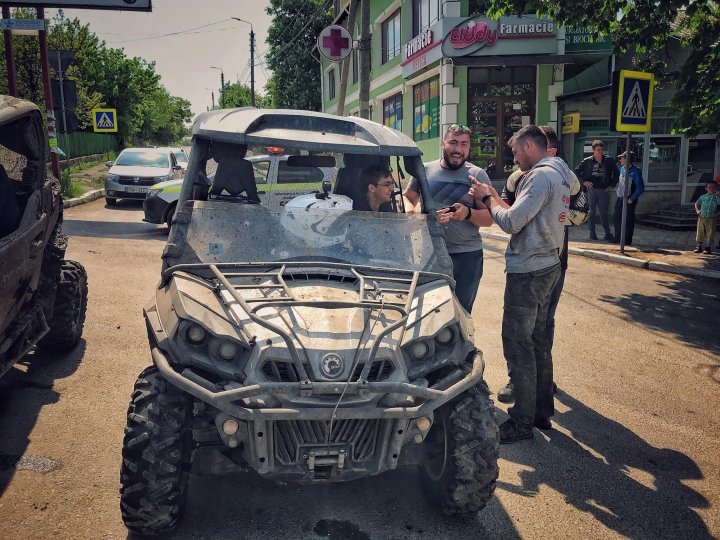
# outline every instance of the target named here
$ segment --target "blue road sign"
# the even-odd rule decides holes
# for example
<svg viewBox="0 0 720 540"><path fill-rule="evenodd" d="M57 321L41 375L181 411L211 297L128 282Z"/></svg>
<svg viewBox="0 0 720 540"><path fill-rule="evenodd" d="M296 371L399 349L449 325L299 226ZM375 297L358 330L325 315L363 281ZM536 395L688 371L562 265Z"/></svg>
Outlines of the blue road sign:
<svg viewBox="0 0 720 540"><path fill-rule="evenodd" d="M654 76L650 73L625 70L614 73L611 112L611 128L616 131L637 132L646 132L650 130L654 80Z"/></svg>
<svg viewBox="0 0 720 540"><path fill-rule="evenodd" d="M116 109L93 109L92 112L94 131L103 133L116 132L118 131L117 120L117 114Z"/></svg>

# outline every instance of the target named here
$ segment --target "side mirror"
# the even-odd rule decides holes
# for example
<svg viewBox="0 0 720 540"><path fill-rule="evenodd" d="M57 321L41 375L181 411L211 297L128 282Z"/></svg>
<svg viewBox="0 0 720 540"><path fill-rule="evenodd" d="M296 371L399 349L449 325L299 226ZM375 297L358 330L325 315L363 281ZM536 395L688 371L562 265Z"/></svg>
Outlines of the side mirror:
<svg viewBox="0 0 720 540"><path fill-rule="evenodd" d="M113 166L113 161L106 161L105 165L109 168Z"/></svg>
<svg viewBox="0 0 720 540"><path fill-rule="evenodd" d="M181 170L182 170L182 167L178 164L174 165L173 165L172 169L176 171Z"/></svg>

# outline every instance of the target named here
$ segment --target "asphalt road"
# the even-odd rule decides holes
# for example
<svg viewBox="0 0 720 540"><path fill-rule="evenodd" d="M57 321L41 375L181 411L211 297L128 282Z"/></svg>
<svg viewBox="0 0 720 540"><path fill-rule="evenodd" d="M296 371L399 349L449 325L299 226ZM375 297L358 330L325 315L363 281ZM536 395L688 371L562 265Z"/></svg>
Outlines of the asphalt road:
<svg viewBox="0 0 720 540"><path fill-rule="evenodd" d="M270 483L248 473L191 476L187 516L173 538L333 538L338 539L473 538L707 538L720 536L720 414L720 342L717 338L720 309L720 290L716 284L574 258L559 309L555 354L556 380L560 388L556 401L555 429L546 434L537 432L534 440L501 447L500 476L495 498L482 513L463 520L444 517L427 503L415 472L402 470L347 484L305 487ZM0 381L0 538L127 538L120 516L118 489L121 445L126 409L136 376L150 361L141 309L150 299L158 278L166 228L142 223L140 204L121 202L117 208L107 208L99 201L65 211L65 231L71 236L68 257L81 261L89 272L90 296L84 339L74 352L58 359L32 353ZM486 242L485 270L474 312L478 345L485 351L487 381L495 391L507 381L500 339L504 269L501 242Z"/></svg>

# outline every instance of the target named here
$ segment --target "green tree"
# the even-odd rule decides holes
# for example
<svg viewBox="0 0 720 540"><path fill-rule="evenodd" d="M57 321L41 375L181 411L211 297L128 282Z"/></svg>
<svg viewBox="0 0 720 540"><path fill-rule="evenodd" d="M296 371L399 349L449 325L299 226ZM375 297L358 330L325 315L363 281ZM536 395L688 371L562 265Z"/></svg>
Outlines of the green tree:
<svg viewBox="0 0 720 540"><path fill-rule="evenodd" d="M622 2L618 0L484 0L490 17L515 14L534 13L550 17L561 25L587 27L596 34L610 34L616 53L633 53L635 65L640 69L652 71L662 83L675 85L676 93L671 105L676 115L676 130L689 135L720 132L720 29L720 5L715 0L657 0L650 2ZM689 51L687 59L677 73L676 60L670 56L668 44L670 39L678 39Z"/></svg>
<svg viewBox="0 0 720 540"><path fill-rule="evenodd" d="M272 96L273 106L280 108L292 108L319 111L322 103L320 91L320 65L318 60L313 54L318 33L331 22L331 2L324 0L308 0L300 3L294 0L270 0L270 4L265 10L273 19L269 28L267 41L269 48L266 54L266 63L273 72L272 84L267 87Z"/></svg>
<svg viewBox="0 0 720 540"><path fill-rule="evenodd" d="M225 107L227 108L251 106L252 103L250 86L238 83L225 85L224 98ZM255 93L256 107L260 107L263 101L263 97Z"/></svg>

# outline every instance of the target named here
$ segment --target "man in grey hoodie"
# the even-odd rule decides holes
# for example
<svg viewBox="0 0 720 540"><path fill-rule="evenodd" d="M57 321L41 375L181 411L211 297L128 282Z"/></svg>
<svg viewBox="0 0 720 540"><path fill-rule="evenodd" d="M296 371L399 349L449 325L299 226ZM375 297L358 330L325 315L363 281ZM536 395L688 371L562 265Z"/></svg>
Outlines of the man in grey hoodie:
<svg viewBox="0 0 720 540"><path fill-rule="evenodd" d="M493 188L475 182L469 193L488 207L499 228L512 235L505 255L507 275L502 332L503 349L515 395L515 405L508 410L510 418L500 426L500 443L507 443L533 438L533 425L547 430L551 427L550 418L554 414L552 361L549 352L550 344L546 330L551 294L560 276L559 251L563 244L564 224L569 206L572 172L562 160L548 156L546 134L534 124L521 129L508 143L520 169L528 172L517 186L515 203L509 208Z"/></svg>

